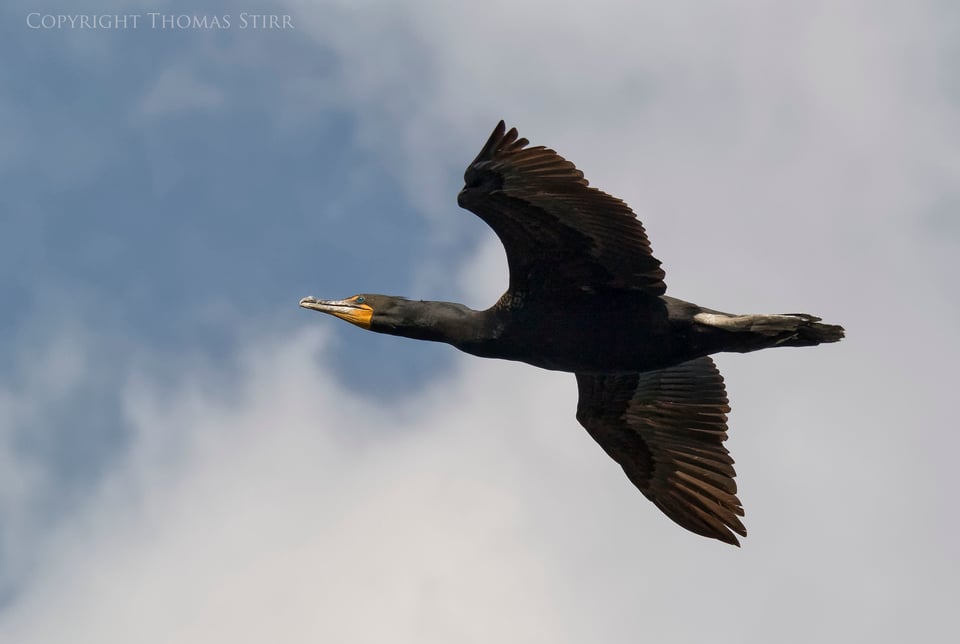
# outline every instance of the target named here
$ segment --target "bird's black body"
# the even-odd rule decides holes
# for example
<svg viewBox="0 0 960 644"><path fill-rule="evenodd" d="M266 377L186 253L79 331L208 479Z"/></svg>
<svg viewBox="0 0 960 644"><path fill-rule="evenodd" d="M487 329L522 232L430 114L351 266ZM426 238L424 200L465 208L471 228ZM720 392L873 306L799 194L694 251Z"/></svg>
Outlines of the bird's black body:
<svg viewBox="0 0 960 644"><path fill-rule="evenodd" d="M708 355L724 351L745 352L777 346L810 346L843 338L843 329L806 314L734 315L709 309L665 295L664 273L652 252L644 229L626 203L591 187L574 165L547 148L531 146L501 122L467 171L458 203L477 214L492 227L504 245L510 270L509 290L490 308L479 312L457 303L413 301L397 297L363 294L341 301L301 300L301 306L326 312L370 330L422 340L445 342L475 356L521 361L541 368L576 373L579 395L577 419L609 455L622 466L629 479L671 519L693 532L737 545L735 534L745 535L731 458L725 449L727 401L722 378Z"/></svg>
<svg viewBox="0 0 960 644"><path fill-rule="evenodd" d="M383 322L374 317L371 330L415 339L444 342L474 356L519 361L545 369L578 373L627 373L660 369L721 351L746 352L776 345L777 338L734 332L696 322L693 315L704 312L719 313L669 296L650 296L638 291L576 292L561 298L531 298L519 303L506 295L488 310L476 311L457 303L416 301L393 297L393 313ZM799 338L790 338L781 346L801 346ZM367 302L376 302L381 295L364 295ZM404 311L400 325L392 318Z"/></svg>
<svg viewBox="0 0 960 644"><path fill-rule="evenodd" d="M573 372L618 372L656 369L689 359L683 347L672 341L672 332L685 324L681 321L670 321L666 305L659 299L636 291L617 293L572 293L556 298L532 297L516 305L507 297L485 313L490 335L477 345L459 347L478 356L513 359L546 369Z"/></svg>

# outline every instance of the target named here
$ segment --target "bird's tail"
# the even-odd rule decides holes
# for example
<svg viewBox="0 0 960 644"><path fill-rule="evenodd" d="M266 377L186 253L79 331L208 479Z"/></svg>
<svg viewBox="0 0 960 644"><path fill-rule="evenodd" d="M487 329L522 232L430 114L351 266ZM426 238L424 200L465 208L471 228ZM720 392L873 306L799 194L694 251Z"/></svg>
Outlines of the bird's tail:
<svg viewBox="0 0 960 644"><path fill-rule="evenodd" d="M697 322L742 336L742 351L751 351L763 348L782 346L800 347L836 342L844 337L845 331L842 326L822 323L820 318L812 315L799 313L781 314L759 314L733 315L716 312L700 312L693 317Z"/></svg>

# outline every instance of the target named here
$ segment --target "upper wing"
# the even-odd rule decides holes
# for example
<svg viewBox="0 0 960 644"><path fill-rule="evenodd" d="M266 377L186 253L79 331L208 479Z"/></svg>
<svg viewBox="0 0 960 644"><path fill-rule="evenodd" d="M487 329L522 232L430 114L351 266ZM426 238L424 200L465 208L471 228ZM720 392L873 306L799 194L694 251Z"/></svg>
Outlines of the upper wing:
<svg viewBox="0 0 960 644"><path fill-rule="evenodd" d="M577 373L579 400L577 418L608 455L621 465L630 480L671 519L690 531L735 545L740 544L733 532L746 537L746 531L738 516L744 516L741 504L736 495L733 461L723 443L726 438L726 414L729 408L722 377L711 359L704 356L663 370L625 375L590 375Z"/></svg>
<svg viewBox="0 0 960 644"><path fill-rule="evenodd" d="M658 296L665 292L664 273L652 252L643 227L625 202L589 186L581 171L554 151L541 146L527 148L527 139L519 138L516 129L505 130L505 123L501 121L477 157L465 171L465 186L458 196L459 205L475 213L491 226L505 247L510 271L510 292L529 293L534 287L555 290L609 287L639 289Z"/></svg>

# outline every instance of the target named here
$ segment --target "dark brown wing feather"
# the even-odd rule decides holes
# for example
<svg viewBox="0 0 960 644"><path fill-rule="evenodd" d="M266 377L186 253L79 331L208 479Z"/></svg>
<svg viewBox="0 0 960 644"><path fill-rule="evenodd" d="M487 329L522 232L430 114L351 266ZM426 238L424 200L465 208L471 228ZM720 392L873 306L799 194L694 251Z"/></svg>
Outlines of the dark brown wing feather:
<svg viewBox="0 0 960 644"><path fill-rule="evenodd" d="M643 226L624 202L588 185L581 171L554 151L543 147L526 147L529 141L519 137L515 128L507 131L502 120L477 157L465 171L465 186L458 197L458 204L475 213L491 226L505 247L510 271L510 292L529 293L536 288L552 293L568 289L628 288L641 290L657 297L665 292L664 275L659 262L653 255Z"/></svg>
<svg viewBox="0 0 960 644"><path fill-rule="evenodd" d="M733 532L746 537L746 530L738 517L744 513L737 497L733 461L723 443L726 439L726 418L729 408L722 377L711 359L704 357L662 370L626 375L597 375L577 374L579 391L578 420L607 453L619 464L636 487L671 519L690 531L735 545L740 544Z"/></svg>

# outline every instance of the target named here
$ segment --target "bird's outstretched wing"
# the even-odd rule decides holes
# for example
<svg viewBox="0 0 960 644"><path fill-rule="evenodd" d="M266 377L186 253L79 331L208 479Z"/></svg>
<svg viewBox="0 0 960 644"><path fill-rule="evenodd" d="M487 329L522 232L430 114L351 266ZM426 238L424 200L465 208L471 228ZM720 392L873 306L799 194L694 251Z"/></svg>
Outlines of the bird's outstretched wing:
<svg viewBox="0 0 960 644"><path fill-rule="evenodd" d="M737 497L733 461L723 443L726 438L726 416L729 408L722 377L710 357L702 357L673 367L650 372L621 375L577 374L579 397L577 419L608 454L621 465L631 482L672 520L690 531L735 545L739 543L734 533L746 537L746 530L738 517L744 513Z"/></svg>
<svg viewBox="0 0 960 644"><path fill-rule="evenodd" d="M477 214L495 231L505 248L510 272L510 292L527 294L536 288L555 293L573 289L587 290L609 288L638 289L657 297L665 292L664 273L651 250L644 228L626 203L588 185L581 171L554 151L541 146L527 148L528 140L519 137L515 128L507 131L502 120L477 157L465 171L465 186L458 196L459 205Z"/></svg>

